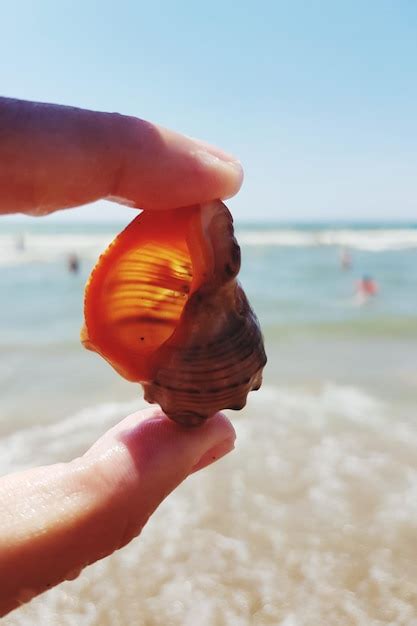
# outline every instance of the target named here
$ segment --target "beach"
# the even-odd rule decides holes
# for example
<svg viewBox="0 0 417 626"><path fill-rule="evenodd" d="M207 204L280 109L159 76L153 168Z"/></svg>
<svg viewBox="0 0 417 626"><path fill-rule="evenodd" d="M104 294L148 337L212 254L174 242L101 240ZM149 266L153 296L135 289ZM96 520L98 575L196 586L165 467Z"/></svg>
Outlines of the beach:
<svg viewBox="0 0 417 626"><path fill-rule="evenodd" d="M191 477L163 503L138 538L115 555L87 568L76 580L66 582L4 618L6 626L27 624L177 626L314 626L324 624L347 626L417 625L417 225L413 224L236 224L242 251L241 280L264 330L268 360L262 389L251 394L245 410L228 413L237 431L236 450L215 465ZM83 349L79 341L84 284L97 257L122 226L118 224L67 224L37 221L0 223L0 284L4 295L0 315L0 468L2 474L38 464L66 461L82 453L108 428L129 413L145 406L140 387L122 380L100 357ZM379 293L362 307L355 298L355 288L365 273L378 281ZM340 248L349 248L353 267L343 270L340 265ZM78 255L79 273L67 271L70 254Z"/></svg>

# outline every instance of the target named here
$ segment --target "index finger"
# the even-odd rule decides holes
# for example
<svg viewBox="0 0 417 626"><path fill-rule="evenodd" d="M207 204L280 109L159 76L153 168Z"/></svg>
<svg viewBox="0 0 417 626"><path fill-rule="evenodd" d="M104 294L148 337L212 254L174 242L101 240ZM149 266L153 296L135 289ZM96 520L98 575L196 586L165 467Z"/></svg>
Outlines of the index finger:
<svg viewBox="0 0 417 626"><path fill-rule="evenodd" d="M20 212L37 215L47 214L57 210L83 205L101 199L107 199L145 209L174 208L232 196L240 189L243 176L239 162L231 156L214 147L136 118L116 114L90 111L70 107L0 98L0 199L0 213Z"/></svg>

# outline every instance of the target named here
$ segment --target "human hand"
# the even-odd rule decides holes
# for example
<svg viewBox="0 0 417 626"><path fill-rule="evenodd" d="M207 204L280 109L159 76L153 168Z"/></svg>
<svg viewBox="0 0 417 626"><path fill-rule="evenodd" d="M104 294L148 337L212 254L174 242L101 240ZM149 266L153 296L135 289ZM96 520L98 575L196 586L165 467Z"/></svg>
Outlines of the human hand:
<svg viewBox="0 0 417 626"><path fill-rule="evenodd" d="M112 553L138 535L151 514L165 497L190 474L208 465L233 449L235 436L233 428L225 416L219 413L197 429L186 429L167 419L159 409L153 408L129 416L105 434L81 457L69 462L24 471L0 478L0 611L2 615L63 580L75 578L85 566ZM236 161L214 148L133 118L50 105L43 105L0 98L0 213L21 212L40 215L104 198L121 200L125 203L149 209L171 208L230 196L237 192L242 180L241 168Z"/></svg>

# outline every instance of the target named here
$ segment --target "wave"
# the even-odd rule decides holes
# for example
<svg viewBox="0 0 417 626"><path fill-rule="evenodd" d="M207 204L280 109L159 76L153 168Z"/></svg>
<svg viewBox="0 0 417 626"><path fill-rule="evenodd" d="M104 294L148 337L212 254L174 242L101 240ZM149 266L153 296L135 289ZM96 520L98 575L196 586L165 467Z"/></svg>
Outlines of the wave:
<svg viewBox="0 0 417 626"><path fill-rule="evenodd" d="M0 266L10 266L31 263L46 263L66 260L70 254L76 253L81 259L93 262L109 244L113 237L108 234L56 234L0 234Z"/></svg>
<svg viewBox="0 0 417 626"><path fill-rule="evenodd" d="M366 229L331 229L273 228L240 229L238 226L237 231L239 242L244 246L273 247L321 247L326 246L343 247L373 252L403 250L417 247L417 229L408 228ZM0 266L11 266L29 263L45 263L66 260L70 254L76 253L81 259L93 263L112 240L114 234L106 233L66 234L62 233L9 233L0 235Z"/></svg>
<svg viewBox="0 0 417 626"><path fill-rule="evenodd" d="M0 475L39 463L43 464L69 460L85 452L94 441L117 422L131 413L150 406L143 400L137 398L132 401L103 403L85 408L56 422L35 424L14 431L0 439ZM238 431L245 431L243 416L260 411L264 412L265 407L270 407L273 412L280 415L280 420L294 419L294 414L311 411L318 417L323 413L335 412L352 422L365 418L371 424L383 413L381 402L361 389L326 382L318 394L298 389L295 393L292 388L278 388L271 385L263 385L261 391L250 396L248 400L248 407L241 413L226 411L232 418ZM312 411L312 402L316 408Z"/></svg>
<svg viewBox="0 0 417 626"><path fill-rule="evenodd" d="M0 439L0 474L19 470L33 465L50 463L69 460L83 454L94 441L108 429L124 417L144 407L145 403L138 400L128 402L105 403L89 407L59 421L47 424L37 424L17 430Z"/></svg>
<svg viewBox="0 0 417 626"><path fill-rule="evenodd" d="M373 252L377 252L389 250L402 250L412 248L417 248L417 229L335 229L313 230L291 229L275 229L267 230L261 229L238 232L239 242L244 245L253 246L294 247L316 247L329 246L344 247Z"/></svg>

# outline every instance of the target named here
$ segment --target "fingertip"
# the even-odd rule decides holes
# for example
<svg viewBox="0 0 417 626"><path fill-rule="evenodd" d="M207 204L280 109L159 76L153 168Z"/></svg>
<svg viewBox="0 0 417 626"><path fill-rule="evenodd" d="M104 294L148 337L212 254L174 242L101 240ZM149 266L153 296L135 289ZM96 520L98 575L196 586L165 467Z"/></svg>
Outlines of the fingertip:
<svg viewBox="0 0 417 626"><path fill-rule="evenodd" d="M229 419L222 413L218 413L204 422L201 426L193 428L186 427L171 420L157 407L146 412L143 419L143 412L131 416L122 422L118 430L114 434L115 438L125 446L141 475L154 472L160 476L166 472L167 476L180 475L184 478L189 473L195 470L196 466L200 466L201 459L210 457L210 453L214 450L224 450L226 454L226 448L232 449L236 436L235 431Z"/></svg>
<svg viewBox="0 0 417 626"><path fill-rule="evenodd" d="M192 153L195 160L201 162L202 175L208 188L207 199L210 200L214 198L226 199L236 195L243 183L244 174L242 164L237 160L230 157L230 161L218 156L216 152L204 151L199 149Z"/></svg>
<svg viewBox="0 0 417 626"><path fill-rule="evenodd" d="M223 199L229 198L237 193L242 185L243 177L242 165L235 157L205 142L193 139L159 126L133 118L124 118L127 132L122 135L125 139L120 151L122 156L111 192L108 197L119 202L149 210L162 210L208 202L217 198Z"/></svg>
<svg viewBox="0 0 417 626"><path fill-rule="evenodd" d="M230 437L232 438L226 439L206 452L194 466L192 469L192 473L196 472L212 464L220 459L233 450L235 446L235 437Z"/></svg>
<svg viewBox="0 0 417 626"><path fill-rule="evenodd" d="M188 428L177 423L168 418L159 407L153 407L128 416L96 442L84 456L85 460L99 465L101 474L106 476L106 483L110 492L120 495L122 489L129 499L135 492L146 490L148 498L154 502L158 502L191 473L206 466L233 449L236 433L229 419L222 413L218 413L208 419L199 427Z"/></svg>
<svg viewBox="0 0 417 626"><path fill-rule="evenodd" d="M231 422L225 414L221 412L217 412L216 414L211 417L205 422L201 428L213 429L219 441L222 441L228 439L235 441L236 437L236 432ZM198 429L195 430L198 432Z"/></svg>
<svg viewBox="0 0 417 626"><path fill-rule="evenodd" d="M244 175L242 165L236 157L214 145L198 139L182 135L166 129L160 129L168 148L177 158L177 166L180 162L180 158L184 158L188 169L188 192L195 196L186 204L200 203L218 198L223 199L230 198L238 192L242 184ZM177 206L184 206L183 202Z"/></svg>
<svg viewBox="0 0 417 626"><path fill-rule="evenodd" d="M132 414L110 431L77 462L77 467L81 472L81 481L89 496L89 502L108 530L103 537L97 537L98 543L105 544L107 553L123 545L139 533L151 514L159 505L187 476L209 465L232 450L236 436L233 426L224 414L218 413L197 428L187 428L171 420L158 408Z"/></svg>

